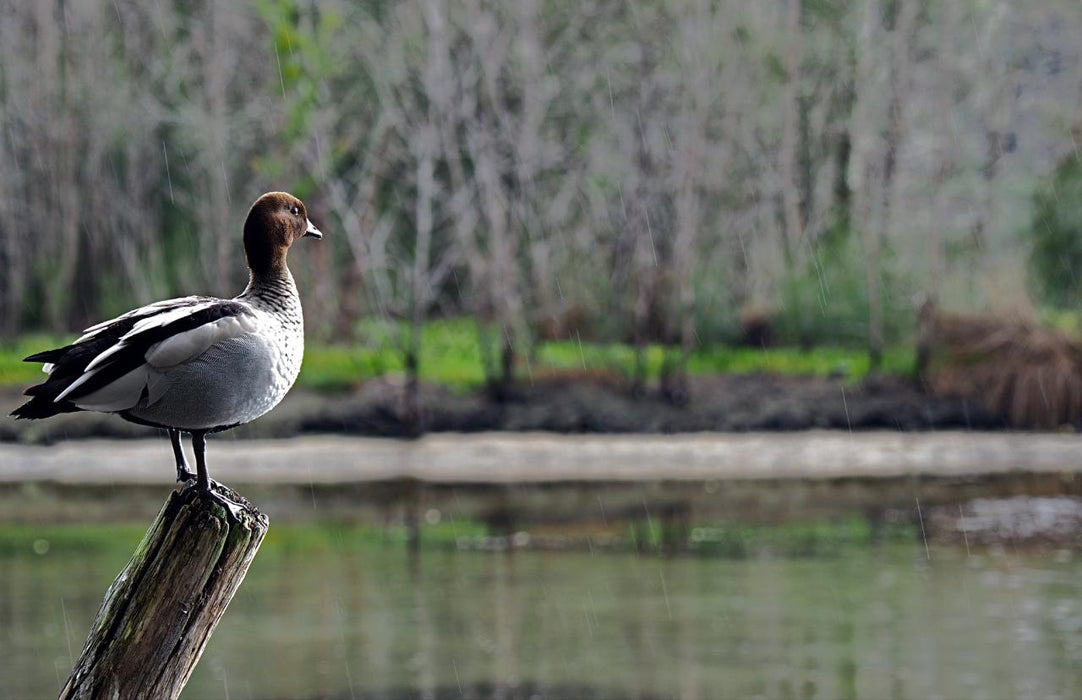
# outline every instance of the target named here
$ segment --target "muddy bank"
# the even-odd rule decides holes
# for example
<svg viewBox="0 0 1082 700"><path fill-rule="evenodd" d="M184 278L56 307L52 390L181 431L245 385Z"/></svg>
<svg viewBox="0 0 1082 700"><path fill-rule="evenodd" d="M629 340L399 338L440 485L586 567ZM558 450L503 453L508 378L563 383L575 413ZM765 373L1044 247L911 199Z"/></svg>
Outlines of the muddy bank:
<svg viewBox="0 0 1082 700"><path fill-rule="evenodd" d="M688 403L676 406L654 391L636 398L620 387L602 383L547 381L521 386L502 402L481 391L459 394L439 386L422 386L419 396L424 430L432 432L540 431L563 433L647 433L781 431L816 429L864 430L879 429L910 431L959 428L988 430L1003 429L1004 422L970 401L926 395L908 382L894 378L876 378L855 386L838 379L757 374L693 377ZM369 382L347 394L322 394L295 389L278 408L252 424L233 431L238 437L288 437L306 433L333 433L366 436L402 436L407 433L400 381L392 377ZM0 440L30 443L47 443L70 438L107 437L147 437L148 430L108 415L70 414L41 422L0 420ZM8 388L0 396L5 415L19 403L18 389Z"/></svg>

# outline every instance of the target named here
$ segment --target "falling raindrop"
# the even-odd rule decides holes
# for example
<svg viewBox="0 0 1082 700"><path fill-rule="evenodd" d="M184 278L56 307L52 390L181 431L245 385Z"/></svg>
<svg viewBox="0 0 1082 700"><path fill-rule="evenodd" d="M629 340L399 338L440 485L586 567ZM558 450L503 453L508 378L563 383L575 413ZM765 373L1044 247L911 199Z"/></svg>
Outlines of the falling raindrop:
<svg viewBox="0 0 1082 700"><path fill-rule="evenodd" d="M162 142L162 146L169 190L171 203L175 204L175 200L172 182L167 149L164 139Z"/></svg>
<svg viewBox="0 0 1082 700"><path fill-rule="evenodd" d="M848 429L851 435L853 432L853 430L849 411L845 391L845 386L840 386L843 408L845 413Z"/></svg>
<svg viewBox="0 0 1082 700"><path fill-rule="evenodd" d="M655 241L649 211L644 204L643 208L648 234L649 236L654 267L658 267L658 259Z"/></svg>
<svg viewBox="0 0 1082 700"><path fill-rule="evenodd" d="M70 625L65 603L64 598L60 596L60 602L65 631L67 646L69 666L74 666L74 658L72 649L71 632Z"/></svg>
<svg viewBox="0 0 1082 700"><path fill-rule="evenodd" d="M663 567L659 567L659 576L662 588L667 614L670 622L673 618L666 581L665 579Z"/></svg>
<svg viewBox="0 0 1082 700"><path fill-rule="evenodd" d="M615 112L615 105L612 86L610 69L606 65L606 81L608 92L611 119L615 125L616 121Z"/></svg>
<svg viewBox="0 0 1082 700"><path fill-rule="evenodd" d="M922 538L926 555L926 559L930 560L930 554L923 518L921 508L919 501L919 497L916 497L916 507L918 514L918 518L920 523Z"/></svg>
<svg viewBox="0 0 1082 700"><path fill-rule="evenodd" d="M225 189L226 200L228 204L232 203L228 172L226 168L224 160L219 160L219 166L222 172L222 176Z"/></svg>
<svg viewBox="0 0 1082 700"><path fill-rule="evenodd" d="M278 47L275 41L275 54L279 77L281 90L283 98L287 97L286 96L286 91L284 83L284 79L280 60L280 56Z"/></svg>
<svg viewBox="0 0 1082 700"><path fill-rule="evenodd" d="M959 522L962 529L966 549L967 557L971 557L971 554L966 525L966 520L961 503L958 507L959 513Z"/></svg>
<svg viewBox="0 0 1082 700"><path fill-rule="evenodd" d="M321 134L321 130L316 130L314 139L316 151L316 158L320 173L320 177L324 182L328 178L325 161L323 153ZM455 276L457 285L457 273ZM453 269L452 273L456 273Z"/></svg>

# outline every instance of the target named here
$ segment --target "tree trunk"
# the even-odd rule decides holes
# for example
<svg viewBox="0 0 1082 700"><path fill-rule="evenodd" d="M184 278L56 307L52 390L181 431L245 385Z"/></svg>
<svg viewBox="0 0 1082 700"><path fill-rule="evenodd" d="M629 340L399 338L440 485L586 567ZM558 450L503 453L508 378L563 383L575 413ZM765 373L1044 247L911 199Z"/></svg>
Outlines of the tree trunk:
<svg viewBox="0 0 1082 700"><path fill-rule="evenodd" d="M799 261L799 255L803 242L806 221L803 216L802 195L799 185L797 171L798 160L800 116L801 0L790 0L786 15L786 57L785 66L787 77L784 98L782 142L779 163L783 217L783 234L786 252L786 262L792 264Z"/></svg>
<svg viewBox="0 0 1082 700"><path fill-rule="evenodd" d="M883 319L881 303L880 276L881 239L884 234L886 219L882 211L887 199L882 173L876 178L879 162L876 144L876 120L878 116L875 105L881 97L877 91L876 67L872 47L883 39L879 2L869 2L865 8L865 15L861 31L855 78L856 101L851 126L852 140L850 174L854 196L854 214L860 233L864 257L864 272L868 311L867 344L870 368L875 372L881 363L883 348Z"/></svg>
<svg viewBox="0 0 1082 700"><path fill-rule="evenodd" d="M514 372L515 350L513 337L509 328L503 334L503 342L501 360L501 395L506 399L510 392L511 387L514 381Z"/></svg>
<svg viewBox="0 0 1082 700"><path fill-rule="evenodd" d="M82 652L60 696L61 700L79 698L178 698L223 614L244 578L268 528L268 519L245 499L226 487L213 485L221 501L189 487L172 492L128 564L107 591Z"/></svg>
<svg viewBox="0 0 1082 700"><path fill-rule="evenodd" d="M411 338L410 345L405 354L405 368L406 378L403 393L403 403L401 412L404 435L410 438L420 438L424 431L424 427L419 394L419 340L415 343L412 339L419 336L420 326L414 326L411 331Z"/></svg>
<svg viewBox="0 0 1082 700"><path fill-rule="evenodd" d="M416 233L409 305L409 336L404 355L406 374L404 421L406 434L410 437L419 437L423 431L419 402L419 366L423 335L423 328L430 298L429 290L431 267L431 251L433 228L433 200L435 195L434 152L438 135L429 121L422 130L417 142L418 156L417 175Z"/></svg>

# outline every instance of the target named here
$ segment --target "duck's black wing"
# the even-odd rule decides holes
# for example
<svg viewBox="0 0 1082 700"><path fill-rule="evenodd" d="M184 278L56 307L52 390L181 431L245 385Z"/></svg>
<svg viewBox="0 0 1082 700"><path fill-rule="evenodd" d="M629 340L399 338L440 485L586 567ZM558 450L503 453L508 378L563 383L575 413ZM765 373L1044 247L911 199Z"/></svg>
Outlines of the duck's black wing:
<svg viewBox="0 0 1082 700"><path fill-rule="evenodd" d="M46 418L57 414L82 410L66 397L57 402L57 398L83 376L88 366L99 356L120 344L121 338L133 330L137 324L150 318L186 308L204 308L208 304L222 301L210 297L191 296L161 301L135 309L115 318L88 328L81 337L69 345L37 353L28 357L23 361L44 363L43 370L49 375L45 381L27 389L23 394L33 397L10 414L16 418L31 419Z"/></svg>

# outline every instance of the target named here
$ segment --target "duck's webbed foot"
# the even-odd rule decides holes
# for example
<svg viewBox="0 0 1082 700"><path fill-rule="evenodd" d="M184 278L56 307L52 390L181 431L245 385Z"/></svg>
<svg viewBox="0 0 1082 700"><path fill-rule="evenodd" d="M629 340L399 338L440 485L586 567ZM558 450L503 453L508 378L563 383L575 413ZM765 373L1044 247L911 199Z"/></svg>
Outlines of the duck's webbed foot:
<svg viewBox="0 0 1082 700"><path fill-rule="evenodd" d="M210 479L207 494L216 502L230 512L234 519L240 521L245 510L245 505L231 499L229 494L236 495L231 489L220 484L214 480Z"/></svg>
<svg viewBox="0 0 1082 700"><path fill-rule="evenodd" d="M192 433L192 438L196 461L195 488L200 492L205 494L228 511L236 520L240 520L245 508L245 504L232 500L231 496L237 496L232 490L209 478L205 456L205 448L206 444L204 431L197 431ZM193 478L189 471L187 478ZM180 474L178 465L178 479Z"/></svg>

